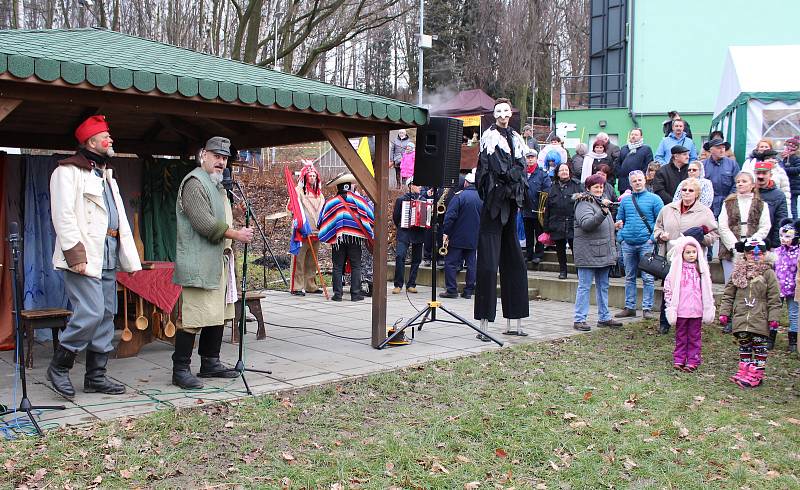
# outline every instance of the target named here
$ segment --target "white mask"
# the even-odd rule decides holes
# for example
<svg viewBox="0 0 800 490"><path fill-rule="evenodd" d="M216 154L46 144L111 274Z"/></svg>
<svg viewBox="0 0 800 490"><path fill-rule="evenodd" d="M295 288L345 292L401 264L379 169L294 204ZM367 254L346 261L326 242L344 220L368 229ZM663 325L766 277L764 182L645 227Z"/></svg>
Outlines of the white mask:
<svg viewBox="0 0 800 490"><path fill-rule="evenodd" d="M502 117L510 118L512 115L512 111L510 105L506 103L502 103L495 106L494 111L494 119L498 119Z"/></svg>

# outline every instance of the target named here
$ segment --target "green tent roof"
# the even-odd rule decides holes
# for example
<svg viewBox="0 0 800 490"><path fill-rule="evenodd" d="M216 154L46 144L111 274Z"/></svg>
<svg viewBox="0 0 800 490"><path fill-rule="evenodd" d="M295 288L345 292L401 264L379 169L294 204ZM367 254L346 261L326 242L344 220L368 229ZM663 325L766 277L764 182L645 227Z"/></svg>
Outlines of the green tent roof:
<svg viewBox="0 0 800 490"><path fill-rule="evenodd" d="M0 30L0 74L7 73L21 79L33 76L47 83L60 79L74 85L85 82L97 88L111 86L120 90L135 89L143 93L158 92L164 94L224 101L351 116L355 116L411 125L424 125L429 117L426 110L407 103L299 77L245 63L103 29L90 28L58 30Z"/></svg>

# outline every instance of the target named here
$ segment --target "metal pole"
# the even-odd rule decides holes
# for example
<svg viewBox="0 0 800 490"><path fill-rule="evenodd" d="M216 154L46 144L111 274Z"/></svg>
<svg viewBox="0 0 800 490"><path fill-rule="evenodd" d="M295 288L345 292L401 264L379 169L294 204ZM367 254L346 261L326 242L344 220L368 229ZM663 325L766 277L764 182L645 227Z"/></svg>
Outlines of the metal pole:
<svg viewBox="0 0 800 490"><path fill-rule="evenodd" d="M273 48L274 56L273 69L278 70L277 62L278 60L278 40L277 23L278 15L281 13L277 11L277 2L276 4L276 10L274 16L274 35Z"/></svg>
<svg viewBox="0 0 800 490"><path fill-rule="evenodd" d="M423 49L421 45L423 33L424 11L424 0L420 0L420 5L419 9L420 15L419 24L419 32L418 49L419 53L418 78L418 105L421 106L423 99Z"/></svg>

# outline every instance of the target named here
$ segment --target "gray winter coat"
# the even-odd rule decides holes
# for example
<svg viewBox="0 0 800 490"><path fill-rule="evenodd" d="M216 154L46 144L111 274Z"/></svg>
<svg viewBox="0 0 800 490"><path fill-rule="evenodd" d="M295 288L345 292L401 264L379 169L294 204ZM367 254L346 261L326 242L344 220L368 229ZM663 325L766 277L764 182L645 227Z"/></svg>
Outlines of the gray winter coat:
<svg viewBox="0 0 800 490"><path fill-rule="evenodd" d="M611 213L605 213L593 196L587 193L582 193L575 196L574 247L573 246L574 261L575 267L592 268L608 267L615 264L617 260L617 247L615 236L614 222Z"/></svg>
<svg viewBox="0 0 800 490"><path fill-rule="evenodd" d="M391 143L391 151L390 156L393 163L399 166L401 160L406 148L411 141L412 140L408 136L404 139L395 138Z"/></svg>

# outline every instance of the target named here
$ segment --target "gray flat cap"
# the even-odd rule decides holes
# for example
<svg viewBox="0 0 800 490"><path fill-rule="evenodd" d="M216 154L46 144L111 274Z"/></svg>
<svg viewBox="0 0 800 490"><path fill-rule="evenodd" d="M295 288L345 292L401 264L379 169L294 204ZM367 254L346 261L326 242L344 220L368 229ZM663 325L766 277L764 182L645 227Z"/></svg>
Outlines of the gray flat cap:
<svg viewBox="0 0 800 490"><path fill-rule="evenodd" d="M227 156L231 156L230 147L230 140L227 138L219 136L216 136L209 139L206 144L204 148L206 151L210 151L217 154Z"/></svg>

